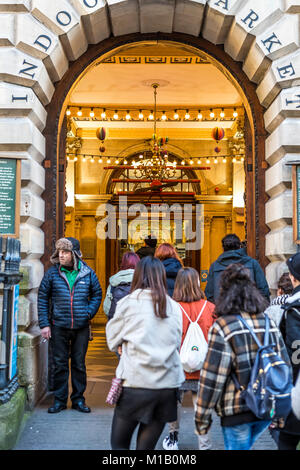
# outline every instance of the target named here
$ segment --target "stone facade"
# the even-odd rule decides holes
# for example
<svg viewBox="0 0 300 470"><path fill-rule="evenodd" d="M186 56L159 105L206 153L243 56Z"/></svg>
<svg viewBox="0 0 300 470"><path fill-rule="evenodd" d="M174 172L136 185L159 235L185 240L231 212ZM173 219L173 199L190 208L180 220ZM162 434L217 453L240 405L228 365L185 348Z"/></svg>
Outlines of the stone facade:
<svg viewBox="0 0 300 470"><path fill-rule="evenodd" d="M266 254L270 261L266 271L271 288L275 288L276 280L284 268L286 257L297 250L292 239L291 171L285 167L286 158L298 154L300 150L299 118L300 112L300 67L299 24L300 2L291 0L159 0L50 0L0 0L0 11L2 27L0 37L0 152L2 156L22 157L21 237L24 278L21 288L24 299L21 303L20 324L21 336L20 347L30 352L33 370L28 372L26 358L21 366L21 384L28 386L30 403L34 404L44 390L46 368L38 365L39 334L35 304L37 289L43 274L43 267L40 261L43 251L44 235L40 227L44 220L44 202L41 196L44 188L44 171L42 164L45 157L45 140L42 134L46 119L46 106L53 96L55 83L61 79L68 68L68 63L77 59L87 50L89 44L96 44L108 37L140 32L180 32L196 36L201 33L204 38L215 44L224 44L225 51L234 59L243 63L243 68L249 79L257 84L257 95L265 110L265 126L270 135L266 142L266 159L269 165L266 176L266 192L270 198L266 205L266 222L270 229L266 242Z"/></svg>

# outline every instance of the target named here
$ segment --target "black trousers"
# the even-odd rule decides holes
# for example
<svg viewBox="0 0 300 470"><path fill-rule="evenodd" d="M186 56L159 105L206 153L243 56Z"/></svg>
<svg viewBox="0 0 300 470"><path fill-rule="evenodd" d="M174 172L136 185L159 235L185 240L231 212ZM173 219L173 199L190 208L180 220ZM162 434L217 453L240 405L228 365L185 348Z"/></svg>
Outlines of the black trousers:
<svg viewBox="0 0 300 470"><path fill-rule="evenodd" d="M296 450L298 445L300 441L300 435L295 435L286 433L282 431L281 431L279 435L278 450Z"/></svg>
<svg viewBox="0 0 300 470"><path fill-rule="evenodd" d="M53 326L51 328L51 344L53 353L54 371L54 391L55 401L66 405L68 398L69 364L69 357L71 360L71 372L72 390L71 399L74 404L83 399L87 381L86 374L85 358L88 346L89 336L89 326L79 329L69 329Z"/></svg>

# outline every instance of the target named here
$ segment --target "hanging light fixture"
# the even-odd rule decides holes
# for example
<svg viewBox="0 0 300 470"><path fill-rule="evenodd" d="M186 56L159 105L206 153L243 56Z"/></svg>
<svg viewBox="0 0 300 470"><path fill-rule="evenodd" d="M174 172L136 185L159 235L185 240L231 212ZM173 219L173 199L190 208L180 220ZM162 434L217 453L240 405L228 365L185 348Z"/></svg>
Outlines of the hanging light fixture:
<svg viewBox="0 0 300 470"><path fill-rule="evenodd" d="M233 116L234 118L238 117L238 113L235 107L234 109Z"/></svg>
<svg viewBox="0 0 300 470"><path fill-rule="evenodd" d="M149 120L153 120L154 118L153 111L152 109L148 117Z"/></svg>
<svg viewBox="0 0 300 470"><path fill-rule="evenodd" d="M222 118L222 120L225 116L224 108L223 107L220 114L220 118Z"/></svg>
<svg viewBox="0 0 300 470"><path fill-rule="evenodd" d="M106 118L106 109L104 108L101 114L101 118L104 119Z"/></svg>
<svg viewBox="0 0 300 470"><path fill-rule="evenodd" d="M167 117L164 110L163 113L161 117L161 118L163 121L167 120Z"/></svg>
<svg viewBox="0 0 300 470"><path fill-rule="evenodd" d="M130 116L129 110L127 110L126 119L126 120L130 120L131 118L131 114Z"/></svg>
<svg viewBox="0 0 300 470"><path fill-rule="evenodd" d="M94 108L91 108L90 115L91 118L95 117Z"/></svg>
<svg viewBox="0 0 300 470"><path fill-rule="evenodd" d="M66 115L69 116L71 115L71 111L69 107L66 112Z"/></svg>
<svg viewBox="0 0 300 470"><path fill-rule="evenodd" d="M174 118L176 121L179 117L179 115L176 108L174 114Z"/></svg>
<svg viewBox="0 0 300 470"><path fill-rule="evenodd" d="M118 120L119 116L118 117L118 113L116 109L113 117L115 120Z"/></svg>
<svg viewBox="0 0 300 470"><path fill-rule="evenodd" d="M228 162L227 161L225 157L224 157L222 161L224 163Z"/></svg>
<svg viewBox="0 0 300 470"><path fill-rule="evenodd" d="M77 113L77 114L80 118L82 115L82 108L80 107Z"/></svg>
<svg viewBox="0 0 300 470"><path fill-rule="evenodd" d="M185 118L186 120L190 119L190 116L188 108L186 111Z"/></svg>
<svg viewBox="0 0 300 470"><path fill-rule="evenodd" d="M139 111L139 119L141 119L141 121L144 117L144 116L141 109Z"/></svg>
<svg viewBox="0 0 300 470"><path fill-rule="evenodd" d="M215 115L213 111L211 107L210 112L210 116L212 119L216 116Z"/></svg>
<svg viewBox="0 0 300 470"><path fill-rule="evenodd" d="M199 111L198 109L198 117L197 115L198 120L202 120L203 116L200 109Z"/></svg>

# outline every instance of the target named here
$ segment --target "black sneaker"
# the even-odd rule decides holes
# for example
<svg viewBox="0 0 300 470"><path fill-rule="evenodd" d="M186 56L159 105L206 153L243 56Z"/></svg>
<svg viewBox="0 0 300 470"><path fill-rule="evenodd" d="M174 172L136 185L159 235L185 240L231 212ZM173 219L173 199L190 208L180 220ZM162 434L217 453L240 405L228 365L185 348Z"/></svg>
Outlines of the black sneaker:
<svg viewBox="0 0 300 470"><path fill-rule="evenodd" d="M163 441L163 448L166 450L175 450L173 451L179 450L178 445L178 432L176 431L174 432L169 433L169 436L165 437L165 438Z"/></svg>

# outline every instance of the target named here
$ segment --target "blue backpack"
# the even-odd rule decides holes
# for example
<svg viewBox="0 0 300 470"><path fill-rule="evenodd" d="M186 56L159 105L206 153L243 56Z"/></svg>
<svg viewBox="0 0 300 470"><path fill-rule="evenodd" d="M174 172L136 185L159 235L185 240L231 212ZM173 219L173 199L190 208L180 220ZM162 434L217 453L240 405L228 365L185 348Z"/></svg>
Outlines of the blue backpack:
<svg viewBox="0 0 300 470"><path fill-rule="evenodd" d="M270 320L266 314L266 324L264 340L264 344L262 346L254 332L244 319L240 316L237 317L250 332L259 348L251 372L250 381L246 389L240 385L235 374L232 375L236 388L242 391L242 396L248 407L259 419L268 420L278 418L286 418L289 414L291 410L291 391L293 387L293 381L290 366L274 351L275 343L269 344L269 334Z"/></svg>

